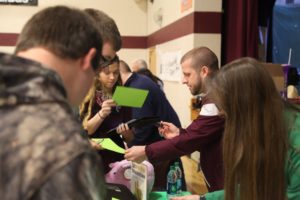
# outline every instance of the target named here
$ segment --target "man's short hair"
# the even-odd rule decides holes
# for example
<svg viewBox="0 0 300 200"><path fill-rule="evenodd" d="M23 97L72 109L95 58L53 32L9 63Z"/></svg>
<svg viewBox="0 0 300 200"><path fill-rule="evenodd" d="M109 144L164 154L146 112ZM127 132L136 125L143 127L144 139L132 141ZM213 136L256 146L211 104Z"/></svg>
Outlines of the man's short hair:
<svg viewBox="0 0 300 200"><path fill-rule="evenodd" d="M64 6L56 6L47 8L35 14L24 26L17 41L15 53L28 50L29 48L40 47L45 48L57 56L61 58L77 59L87 54L91 48L95 48L98 51L92 61L93 66L98 65L102 50L102 40L97 27L93 19L85 13L77 9Z"/></svg>
<svg viewBox="0 0 300 200"><path fill-rule="evenodd" d="M96 23L101 35L104 42L108 42L112 44L113 48L116 52L120 50L122 45L122 41L120 33L118 28L114 20L102 11L90 8L86 9L83 11L85 12L93 18L96 22Z"/></svg>
<svg viewBox="0 0 300 200"><path fill-rule="evenodd" d="M219 70L218 59L217 57L213 51L206 47L197 47L187 52L181 59L181 63L182 63L186 60L191 58L192 60L192 67L195 69L199 69L203 66L207 66L212 72L215 71Z"/></svg>

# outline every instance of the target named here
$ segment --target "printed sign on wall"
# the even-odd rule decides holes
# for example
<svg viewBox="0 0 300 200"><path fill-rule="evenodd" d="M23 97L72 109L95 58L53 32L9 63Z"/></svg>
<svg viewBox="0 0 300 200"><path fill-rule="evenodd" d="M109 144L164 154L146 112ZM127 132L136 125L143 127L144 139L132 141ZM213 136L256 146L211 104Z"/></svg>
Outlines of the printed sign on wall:
<svg viewBox="0 0 300 200"><path fill-rule="evenodd" d="M172 81L176 81L180 82L181 80L181 71L180 62L182 55L181 51L166 52L162 53L163 52L158 51L158 57L159 55L158 64L159 69L158 71L159 77L163 80Z"/></svg>
<svg viewBox="0 0 300 200"><path fill-rule="evenodd" d="M20 5L33 6L37 6L38 4L38 0L0 0L0 5Z"/></svg>

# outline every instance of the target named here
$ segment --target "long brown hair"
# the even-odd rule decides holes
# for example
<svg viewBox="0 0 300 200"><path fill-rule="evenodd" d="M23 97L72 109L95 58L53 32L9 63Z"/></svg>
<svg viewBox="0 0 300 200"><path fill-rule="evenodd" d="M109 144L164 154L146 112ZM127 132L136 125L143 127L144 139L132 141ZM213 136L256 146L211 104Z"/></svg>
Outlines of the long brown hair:
<svg viewBox="0 0 300 200"><path fill-rule="evenodd" d="M225 200L264 200L268 199L277 200L284 200L286 195L284 170L287 151L287 131L284 119L284 102L277 91L271 77L261 64L253 58L242 58L223 66L212 83L211 92L215 98L218 105L224 113L226 118L223 148L225 179L224 183L225 195Z"/></svg>
<svg viewBox="0 0 300 200"><path fill-rule="evenodd" d="M96 90L100 90L101 88L101 84L98 80L98 77L95 77L93 81L93 84L88 93L85 97L83 101L79 107L79 110L80 118L82 122L84 129L86 128L86 124L89 119L91 118L92 110L92 106L93 106L95 102L95 98Z"/></svg>

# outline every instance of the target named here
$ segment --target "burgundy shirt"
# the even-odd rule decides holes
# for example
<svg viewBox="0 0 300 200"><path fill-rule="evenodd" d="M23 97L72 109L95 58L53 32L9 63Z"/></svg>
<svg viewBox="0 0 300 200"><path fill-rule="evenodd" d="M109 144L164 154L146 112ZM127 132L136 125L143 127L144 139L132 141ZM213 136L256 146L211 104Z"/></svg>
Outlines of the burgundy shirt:
<svg viewBox="0 0 300 200"><path fill-rule="evenodd" d="M204 174L210 186L208 188L209 192L218 190L223 189L223 183L224 179L223 172L222 149L222 138L224 129L224 125L225 119L217 115L213 116L206 116L200 115L185 129L180 129L180 135L173 138L157 142L146 146L146 154L150 162L155 162L162 161L167 159L171 159L197 151L201 151L200 162L201 166Z"/></svg>

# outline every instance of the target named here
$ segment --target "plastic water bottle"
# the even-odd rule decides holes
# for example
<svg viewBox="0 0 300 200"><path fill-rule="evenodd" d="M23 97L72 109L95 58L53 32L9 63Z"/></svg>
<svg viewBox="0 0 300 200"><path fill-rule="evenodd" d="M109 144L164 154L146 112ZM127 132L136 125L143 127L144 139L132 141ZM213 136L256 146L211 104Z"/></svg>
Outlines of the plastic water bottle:
<svg viewBox="0 0 300 200"><path fill-rule="evenodd" d="M175 166L171 166L169 171L167 175L167 191L168 199L172 198L170 197L175 197L177 194L177 174L175 170Z"/></svg>
<svg viewBox="0 0 300 200"><path fill-rule="evenodd" d="M179 162L175 162L175 169L177 177L176 186L177 184L177 194L181 194L182 190L182 175L183 177L182 171L179 165Z"/></svg>

